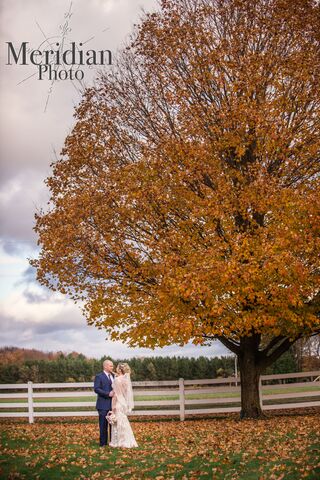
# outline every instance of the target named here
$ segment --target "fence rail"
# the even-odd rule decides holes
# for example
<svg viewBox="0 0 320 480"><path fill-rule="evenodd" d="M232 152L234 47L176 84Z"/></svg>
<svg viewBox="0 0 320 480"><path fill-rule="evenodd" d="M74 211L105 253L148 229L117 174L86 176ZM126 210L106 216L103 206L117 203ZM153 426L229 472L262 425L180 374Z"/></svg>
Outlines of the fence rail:
<svg viewBox="0 0 320 480"><path fill-rule="evenodd" d="M239 412L241 400L241 378L229 377L227 378L186 380L150 381L132 382L135 400L135 408L131 414L135 416L156 415L179 416L180 420L184 420L186 415ZM52 383L34 383L30 381L24 384L0 384L0 390L5 392L0 394L0 417L27 417L32 424L37 417L96 416L95 403L95 396L92 382ZM260 401L263 410L313 407L320 406L320 371L265 375L260 376ZM88 401L78 401L81 396ZM92 410L80 410L90 406ZM138 407L147 407L142 410ZM19 390L25 390L22 394ZM70 410L60 410L66 408Z"/></svg>

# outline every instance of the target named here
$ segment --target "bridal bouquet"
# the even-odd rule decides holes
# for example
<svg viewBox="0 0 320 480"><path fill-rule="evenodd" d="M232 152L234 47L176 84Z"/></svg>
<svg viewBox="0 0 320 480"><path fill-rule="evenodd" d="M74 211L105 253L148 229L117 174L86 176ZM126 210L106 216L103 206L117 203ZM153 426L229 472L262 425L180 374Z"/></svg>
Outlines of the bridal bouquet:
<svg viewBox="0 0 320 480"><path fill-rule="evenodd" d="M106 416L106 420L107 418L108 423L112 425L116 423L116 418L115 414L111 411L110 410Z"/></svg>

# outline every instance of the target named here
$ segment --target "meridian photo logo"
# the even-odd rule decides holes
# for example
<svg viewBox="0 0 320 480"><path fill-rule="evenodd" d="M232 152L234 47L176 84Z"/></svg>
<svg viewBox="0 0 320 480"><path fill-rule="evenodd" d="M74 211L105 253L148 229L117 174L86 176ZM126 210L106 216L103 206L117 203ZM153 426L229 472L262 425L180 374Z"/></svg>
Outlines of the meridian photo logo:
<svg viewBox="0 0 320 480"><path fill-rule="evenodd" d="M19 64L20 65L27 65L32 64L38 67L38 79L42 80L45 78L49 80L84 80L84 72L81 68L74 69L75 66L79 67L85 65L91 66L108 65L112 65L112 54L110 50L101 50L97 51L92 49L86 51L82 50L83 43L79 42L79 47L77 47L75 42L71 42L71 49L63 50L63 44L55 43L56 50L51 49L49 50L31 49L27 47L29 42L22 42L19 49L15 48L12 42L6 42L8 47L7 50L7 65ZM67 70L66 66L72 67Z"/></svg>
<svg viewBox="0 0 320 480"><path fill-rule="evenodd" d="M112 65L112 53L110 49L98 49L96 48L86 49L86 45L93 40L96 39L96 35L92 35L88 38L84 40L76 41L69 36L72 31L71 22L73 2L70 2L68 10L63 15L63 20L58 27L59 34L47 34L38 21L34 21L43 38L38 44L36 48L28 41L10 41L4 42L6 50L5 57L7 66L15 66L36 67L36 71L29 73L16 84L20 85L33 78L49 82L45 104L44 113L47 111L48 104L55 85L60 81L66 80L70 81L78 95L81 96L86 87L85 80L85 73L98 66L108 66ZM109 27L101 29L101 33L105 34Z"/></svg>

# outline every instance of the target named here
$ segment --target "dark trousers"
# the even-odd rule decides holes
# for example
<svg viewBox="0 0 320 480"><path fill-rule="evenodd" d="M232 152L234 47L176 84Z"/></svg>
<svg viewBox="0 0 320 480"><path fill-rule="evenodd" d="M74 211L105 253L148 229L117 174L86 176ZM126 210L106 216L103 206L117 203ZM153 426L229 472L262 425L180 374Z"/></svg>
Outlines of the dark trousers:
<svg viewBox="0 0 320 480"><path fill-rule="evenodd" d="M99 416L100 439L100 446L108 445L111 440L111 426L107 421L105 417L109 411L110 410L98 410Z"/></svg>

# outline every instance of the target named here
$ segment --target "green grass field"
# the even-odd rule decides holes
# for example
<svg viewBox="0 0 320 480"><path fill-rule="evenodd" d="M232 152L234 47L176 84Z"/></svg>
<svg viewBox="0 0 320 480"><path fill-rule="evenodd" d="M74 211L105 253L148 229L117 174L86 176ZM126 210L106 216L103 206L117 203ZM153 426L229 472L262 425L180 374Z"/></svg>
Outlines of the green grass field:
<svg viewBox="0 0 320 480"><path fill-rule="evenodd" d="M115 449L98 446L98 431L97 418L39 419L33 426L20 419L1 420L1 436L0 477L4 480L20 479L31 480L102 480L109 479L152 480L194 480L199 479L232 480L297 480L304 479L315 480L320 478L320 409L314 409L311 413L296 414L284 413L270 415L268 419L238 421L238 415L201 418L190 418L184 422L171 419L133 419L131 423L138 445L138 449Z"/></svg>

